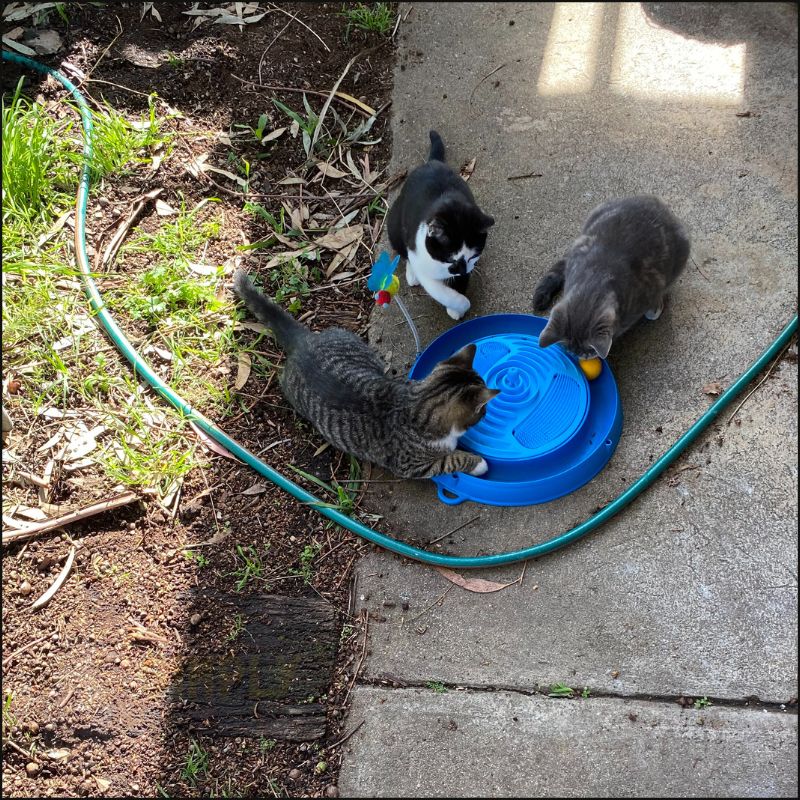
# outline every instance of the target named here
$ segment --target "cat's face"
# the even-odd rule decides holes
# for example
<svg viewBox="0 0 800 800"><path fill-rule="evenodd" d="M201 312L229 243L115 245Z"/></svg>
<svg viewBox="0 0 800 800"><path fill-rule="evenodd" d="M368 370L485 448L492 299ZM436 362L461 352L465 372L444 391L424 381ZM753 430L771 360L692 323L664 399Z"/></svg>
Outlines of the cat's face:
<svg viewBox="0 0 800 800"><path fill-rule="evenodd" d="M425 244L429 255L438 262L448 264L448 270L452 276L465 275L472 270L485 247L488 229L494 224L494 219L484 213L477 207L455 199L438 208L432 218L428 220Z"/></svg>
<svg viewBox="0 0 800 800"><path fill-rule="evenodd" d="M616 320L616 309L609 300L590 307L582 303L570 303L568 298L563 300L552 309L549 320L539 337L539 345L544 348L559 342L567 350L580 359L606 358L612 344Z"/></svg>
<svg viewBox="0 0 800 800"><path fill-rule="evenodd" d="M476 424L485 416L487 403L501 392L500 390L488 388L482 378L472 367L477 345L469 344L447 359L439 363L425 380L426 389L438 398L436 415L441 428L445 430L457 429L463 431Z"/></svg>

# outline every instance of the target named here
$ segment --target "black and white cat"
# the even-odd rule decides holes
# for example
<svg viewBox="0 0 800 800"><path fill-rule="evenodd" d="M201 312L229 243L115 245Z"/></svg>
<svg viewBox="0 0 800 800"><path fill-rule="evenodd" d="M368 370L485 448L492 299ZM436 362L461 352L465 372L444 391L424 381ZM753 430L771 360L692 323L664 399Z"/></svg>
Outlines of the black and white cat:
<svg viewBox="0 0 800 800"><path fill-rule="evenodd" d="M470 309L470 301L465 295L470 276L485 246L488 228L494 224L494 219L480 210L466 182L446 164L444 144L438 132L430 131L431 146L427 162L412 171L388 214L388 233L392 247L406 260L406 279L410 286L421 285L430 296L445 307L450 317L458 320Z"/></svg>

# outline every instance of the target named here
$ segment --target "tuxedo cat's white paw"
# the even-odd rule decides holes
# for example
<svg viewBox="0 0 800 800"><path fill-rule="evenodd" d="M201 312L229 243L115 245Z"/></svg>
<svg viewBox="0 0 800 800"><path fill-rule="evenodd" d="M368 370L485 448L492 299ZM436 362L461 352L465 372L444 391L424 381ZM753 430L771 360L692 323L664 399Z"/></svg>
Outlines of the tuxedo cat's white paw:
<svg viewBox="0 0 800 800"><path fill-rule="evenodd" d="M471 305L470 301L464 298L464 303L459 303L457 307L447 307L447 312L450 317L455 320L461 319L467 312L470 309Z"/></svg>
<svg viewBox="0 0 800 800"><path fill-rule="evenodd" d="M482 458L476 466L470 473L471 475L476 476L481 476L485 474L488 470L488 465L485 459Z"/></svg>
<svg viewBox="0 0 800 800"><path fill-rule="evenodd" d="M417 278L409 264L406 264L406 281L409 286L417 286L420 282Z"/></svg>

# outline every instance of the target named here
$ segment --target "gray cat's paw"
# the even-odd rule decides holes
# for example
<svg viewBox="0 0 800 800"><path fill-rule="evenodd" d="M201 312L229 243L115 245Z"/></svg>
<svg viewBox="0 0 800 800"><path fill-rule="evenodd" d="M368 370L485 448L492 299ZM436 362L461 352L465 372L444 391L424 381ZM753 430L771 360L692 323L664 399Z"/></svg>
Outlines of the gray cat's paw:
<svg viewBox="0 0 800 800"><path fill-rule="evenodd" d="M469 473L474 476L481 476L485 474L488 470L488 465L485 459L481 458L477 465Z"/></svg>
<svg viewBox="0 0 800 800"><path fill-rule="evenodd" d="M644 315L646 319L651 320L656 320L660 317L663 310L663 303L659 308L655 310L651 310L647 311Z"/></svg>

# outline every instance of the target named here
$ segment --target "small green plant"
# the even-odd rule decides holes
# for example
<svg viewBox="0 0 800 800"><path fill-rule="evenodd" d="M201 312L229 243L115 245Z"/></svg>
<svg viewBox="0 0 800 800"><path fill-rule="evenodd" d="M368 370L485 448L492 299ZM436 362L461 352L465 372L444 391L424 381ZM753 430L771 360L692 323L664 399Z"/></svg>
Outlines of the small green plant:
<svg viewBox="0 0 800 800"><path fill-rule="evenodd" d="M695 699L694 704L694 709L701 710L713 704L705 695L704 697Z"/></svg>
<svg viewBox="0 0 800 800"><path fill-rule="evenodd" d="M580 696L584 699L585 699L589 698L590 694L590 690L585 686L582 691Z"/></svg>
<svg viewBox="0 0 800 800"><path fill-rule="evenodd" d="M312 475L290 464L290 468L294 471L332 495L334 499L330 502L319 503L315 506L334 509L346 515L351 516L355 510L356 493L358 484L352 483L347 488L335 481L332 486ZM360 477L360 467L356 458L350 457L350 473L349 480L355 482Z"/></svg>
<svg viewBox="0 0 800 800"><path fill-rule="evenodd" d="M371 4L359 3L346 5L341 13L348 21L346 32L348 38L351 28L369 32L374 32L384 36L390 33L393 27L395 20L391 7L388 3L377 2Z"/></svg>
<svg viewBox="0 0 800 800"><path fill-rule="evenodd" d="M226 636L226 641L231 642L237 639L245 629L243 618L241 614L236 614L230 631Z"/></svg>
<svg viewBox="0 0 800 800"><path fill-rule="evenodd" d="M181 57L170 51L167 54L167 62L170 67L175 68L179 68L185 64L185 60Z"/></svg>
<svg viewBox="0 0 800 800"><path fill-rule="evenodd" d="M574 690L570 687L562 683L558 683L551 685L548 695L549 697L564 698L573 698L574 694Z"/></svg>
<svg viewBox="0 0 800 800"><path fill-rule="evenodd" d="M259 749L262 754L269 752L274 749L277 743L277 740L268 738L265 738L263 735L259 737Z"/></svg>
<svg viewBox="0 0 800 800"><path fill-rule="evenodd" d="M251 545L244 547L241 545L236 545L236 556L237 568L230 574L236 578L235 590L240 593L252 580L264 580L264 565L262 560L255 548Z"/></svg>
<svg viewBox="0 0 800 800"><path fill-rule="evenodd" d="M309 585L314 577L313 563L314 559L318 556L321 550L321 545L315 544L305 546L301 552L299 557L300 563L300 569L295 569L291 570L292 574L302 577L305 584Z"/></svg>
<svg viewBox="0 0 800 800"><path fill-rule="evenodd" d="M16 718L11 711L11 707L13 699L13 694L11 690L7 690L3 701L2 710L2 735L3 743L10 736L10 732L17 724Z"/></svg>
<svg viewBox="0 0 800 800"><path fill-rule="evenodd" d="M340 635L340 643L345 642L352 634L354 630L353 626L345 624L342 628Z"/></svg>
<svg viewBox="0 0 800 800"><path fill-rule="evenodd" d="M183 553L187 561L192 561L200 568L205 568L210 564L209 559L202 553L198 551L187 550Z"/></svg>
<svg viewBox="0 0 800 800"><path fill-rule="evenodd" d="M189 750L185 764L181 772L181 778L191 785L195 786L199 778L204 777L208 774L209 764L209 758L208 754L196 740L191 739Z"/></svg>
<svg viewBox="0 0 800 800"><path fill-rule="evenodd" d="M447 689L443 682L436 681L429 681L426 683L426 687L432 690L436 693L446 693Z"/></svg>
<svg viewBox="0 0 800 800"><path fill-rule="evenodd" d="M303 94L303 104L306 111L305 117L293 110L283 103L273 98L273 102L277 108L285 114L297 124L302 134L302 139L306 156L310 158L311 154L311 142L315 131L319 121L318 115L314 112L309 103L305 94Z"/></svg>

